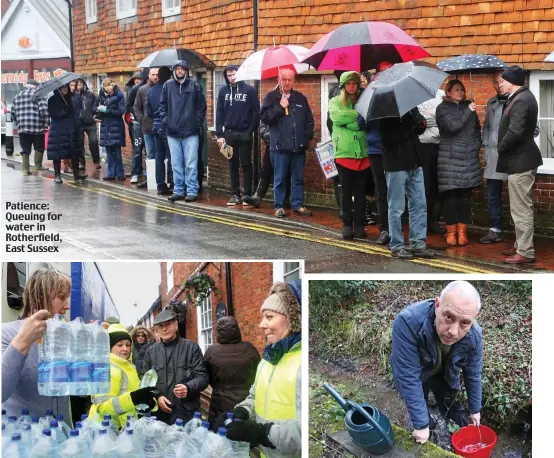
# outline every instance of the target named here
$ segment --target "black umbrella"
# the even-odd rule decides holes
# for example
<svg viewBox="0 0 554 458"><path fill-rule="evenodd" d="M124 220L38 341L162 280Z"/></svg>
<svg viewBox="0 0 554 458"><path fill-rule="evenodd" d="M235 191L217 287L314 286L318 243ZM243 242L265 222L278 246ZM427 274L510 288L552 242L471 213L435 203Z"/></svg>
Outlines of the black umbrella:
<svg viewBox="0 0 554 458"><path fill-rule="evenodd" d="M189 64L190 68L207 67L215 67L215 64L212 62L204 55L192 50L181 48L169 48L153 52L140 62L137 67L141 68L162 67L172 67L176 60L186 60Z"/></svg>
<svg viewBox="0 0 554 458"><path fill-rule="evenodd" d="M46 97L49 93L54 91L54 90L58 89L72 81L83 78L82 75L70 72L65 72L58 76L44 82L39 85L38 86L32 97L33 102L34 101L40 98Z"/></svg>
<svg viewBox="0 0 554 458"><path fill-rule="evenodd" d="M447 75L432 64L421 61L414 61L406 63L399 63L378 74L374 81L364 90L355 108L367 120L392 117L401 117L406 113L420 104L435 97L437 92Z"/></svg>

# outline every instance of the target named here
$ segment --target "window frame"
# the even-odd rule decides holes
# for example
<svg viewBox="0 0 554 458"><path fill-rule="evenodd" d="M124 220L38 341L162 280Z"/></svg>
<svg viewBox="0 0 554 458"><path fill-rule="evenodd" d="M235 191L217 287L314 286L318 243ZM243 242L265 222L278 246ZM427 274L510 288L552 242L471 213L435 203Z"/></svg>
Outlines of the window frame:
<svg viewBox="0 0 554 458"><path fill-rule="evenodd" d="M288 261L286 262L273 262L273 283L280 282L287 282L287 276L288 276L296 272L299 274L299 279L302 279L303 275L303 261ZM299 265L290 270L287 270L287 264L292 264L293 262Z"/></svg>
<svg viewBox="0 0 554 458"><path fill-rule="evenodd" d="M329 83L339 84L337 78L333 75L322 75L321 78L320 92L321 106L320 114L321 116L321 138L318 147L326 143L332 139L330 133L327 128L327 118L329 106Z"/></svg>
<svg viewBox="0 0 554 458"><path fill-rule="evenodd" d="M124 19L138 15L137 14L137 0L129 0L134 3L134 7L126 11L121 11L121 3L125 0L116 0L116 18L119 20Z"/></svg>
<svg viewBox="0 0 554 458"><path fill-rule="evenodd" d="M178 6L169 7L165 6L168 1L169 0L161 0L162 2L162 17L167 17L179 15L181 12L182 4L181 0L178 0Z"/></svg>
<svg viewBox="0 0 554 458"><path fill-rule="evenodd" d="M212 69L212 82L213 104L213 126L208 126L208 130L215 132L216 128L216 122L217 104L218 100L219 90L216 91L216 73L220 72L223 74L223 78L225 78L224 74L226 66Z"/></svg>
<svg viewBox="0 0 554 458"><path fill-rule="evenodd" d="M540 124L540 119L549 120L554 121L554 115L550 118L540 118L540 80L554 80L554 71L542 70L538 70L536 71L531 71L529 78L529 88L537 100L539 117L539 126ZM538 168L537 174L554 175L554 158L547 158L543 157L543 165ZM541 133L534 139L540 149L540 141Z"/></svg>
<svg viewBox="0 0 554 458"><path fill-rule="evenodd" d="M98 22L98 0L85 0L86 25L87 24L92 24ZM94 9L94 14L92 14L91 7L94 6L93 11Z"/></svg>
<svg viewBox="0 0 554 458"><path fill-rule="evenodd" d="M209 346L213 344L213 305L211 296L211 292L204 300L197 302L196 310L197 312L197 322L198 344L203 354Z"/></svg>
<svg viewBox="0 0 554 458"><path fill-rule="evenodd" d="M169 293L174 286L174 274L173 270L174 264L175 263L167 261L166 264L166 271L167 287L167 291L168 295ZM170 282L170 277L171 279L171 285Z"/></svg>

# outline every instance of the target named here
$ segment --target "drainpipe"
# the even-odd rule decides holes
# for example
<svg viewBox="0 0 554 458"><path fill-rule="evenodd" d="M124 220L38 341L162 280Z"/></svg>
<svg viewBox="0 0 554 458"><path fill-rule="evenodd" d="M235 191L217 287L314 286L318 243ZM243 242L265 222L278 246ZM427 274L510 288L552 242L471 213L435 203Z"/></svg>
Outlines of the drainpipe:
<svg viewBox="0 0 554 458"><path fill-rule="evenodd" d="M253 193L257 188L259 179L258 175L259 171L260 158L259 137L259 130L257 127L254 131L254 158L253 185ZM253 0L253 42L254 52L258 51L257 50L258 44L258 0ZM257 79L254 85L258 98L260 98L260 83Z"/></svg>
<svg viewBox="0 0 554 458"><path fill-rule="evenodd" d="M71 0L66 0L68 5L69 19L70 44L70 55L71 67L71 71L74 72L74 52L73 31L72 10L72 4Z"/></svg>
<svg viewBox="0 0 554 458"><path fill-rule="evenodd" d="M227 300L228 316L234 316L233 297L232 291L231 270L231 263L229 262L225 262L226 282Z"/></svg>

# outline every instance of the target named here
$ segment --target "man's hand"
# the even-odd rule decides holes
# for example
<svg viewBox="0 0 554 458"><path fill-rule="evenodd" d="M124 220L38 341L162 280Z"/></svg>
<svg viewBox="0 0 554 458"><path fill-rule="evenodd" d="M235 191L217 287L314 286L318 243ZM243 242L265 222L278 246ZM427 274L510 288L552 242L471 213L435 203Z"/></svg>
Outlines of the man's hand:
<svg viewBox="0 0 554 458"><path fill-rule="evenodd" d="M172 405L170 401L164 396L160 396L158 399L158 404L162 411L163 411L168 414L172 412L172 410L170 406Z"/></svg>
<svg viewBox="0 0 554 458"><path fill-rule="evenodd" d="M188 394L188 387L185 385L181 384L177 384L174 389L174 394L179 398L186 398Z"/></svg>
<svg viewBox="0 0 554 458"><path fill-rule="evenodd" d="M281 99L280 104L281 105L283 109L285 109L289 107L289 103L288 98L283 95Z"/></svg>
<svg viewBox="0 0 554 458"><path fill-rule="evenodd" d="M417 443L421 443L422 444L428 441L430 433L429 427L427 427L423 429L414 429L413 434L414 439Z"/></svg>
<svg viewBox="0 0 554 458"><path fill-rule="evenodd" d="M12 346L20 352L27 355L33 343L42 338L47 327L47 319L50 318L50 313L46 310L40 310L23 321L23 324L12 342Z"/></svg>
<svg viewBox="0 0 554 458"><path fill-rule="evenodd" d="M225 138L217 138L217 142L220 148L223 144L225 144L226 140Z"/></svg>
<svg viewBox="0 0 554 458"><path fill-rule="evenodd" d="M480 425L480 413L476 413L474 414L470 414L469 417L469 422L471 425L478 426Z"/></svg>

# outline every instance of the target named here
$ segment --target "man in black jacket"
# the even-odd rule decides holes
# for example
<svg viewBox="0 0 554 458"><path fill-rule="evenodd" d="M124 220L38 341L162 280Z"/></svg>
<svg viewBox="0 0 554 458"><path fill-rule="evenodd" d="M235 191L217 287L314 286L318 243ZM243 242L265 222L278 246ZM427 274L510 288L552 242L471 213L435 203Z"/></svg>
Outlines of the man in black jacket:
<svg viewBox="0 0 554 458"><path fill-rule="evenodd" d="M270 92L266 95L262 104L260 115L261 121L270 127L270 150L271 160L274 170L274 203L275 215L280 218L287 217L284 209L285 189L289 164L291 169L291 202L294 213L303 216L311 216L311 212L304 207L303 203L304 193L303 178L306 155L306 151L314 135L314 122L312 113L305 95L293 89L295 77L294 71L287 69L282 69L280 75L280 88Z"/></svg>
<svg viewBox="0 0 554 458"><path fill-rule="evenodd" d="M98 128L93 116L92 109L96 101L96 95L91 91L89 89L86 81L82 79L77 80L76 92L79 96L81 106L80 117L80 126L79 137L81 152L81 164L83 165L85 161L84 146L84 137L86 132L88 139L89 148L93 161L97 169L101 169L99 151Z"/></svg>
<svg viewBox="0 0 554 458"><path fill-rule="evenodd" d="M200 394L209 384L208 374L200 347L196 343L181 338L178 333L178 325L177 316L171 308L166 308L155 317L154 324L161 341L152 345L146 352L139 375L141 376L151 368L155 368L158 376L156 388L161 393L157 400L160 410L157 414L158 419L168 424L174 424L177 418L182 418L186 424L193 416L195 411L200 411Z"/></svg>
<svg viewBox="0 0 554 458"><path fill-rule="evenodd" d="M427 212L422 168L417 152L418 135L422 134L426 128L426 121L415 107L401 118L387 118L380 120L381 134L384 149L383 162L387 185L388 216L391 241L390 246L392 256L402 259L410 259L414 257L434 258L434 253L426 249L425 241L427 234ZM410 249L404 249L404 237L402 227L401 217L405 209L405 200L407 196L408 200L410 235Z"/></svg>
<svg viewBox="0 0 554 458"><path fill-rule="evenodd" d="M235 77L239 66L231 65L224 70L225 85L220 88L217 101L216 126L217 141L220 147L225 143L233 147L233 155L229 162L232 197L226 205L233 206L241 202L240 195L239 164L242 168L244 183L244 197L250 197L252 193L252 163L251 159L252 141L252 133L258 127L260 106L256 90L245 82L236 82ZM245 200L242 205L248 205Z"/></svg>
<svg viewBox="0 0 554 458"><path fill-rule="evenodd" d="M532 191L537 169L543 163L540 150L534 140L534 135L538 114L538 104L533 94L525 84L526 73L521 67L514 65L504 71L500 85L501 93L508 95L500 122L498 138L498 160L496 172L508 174L508 184L511 216L514 222L516 237L514 249L503 252L506 257L503 262L513 264L535 262L535 253L533 243L534 228Z"/></svg>

